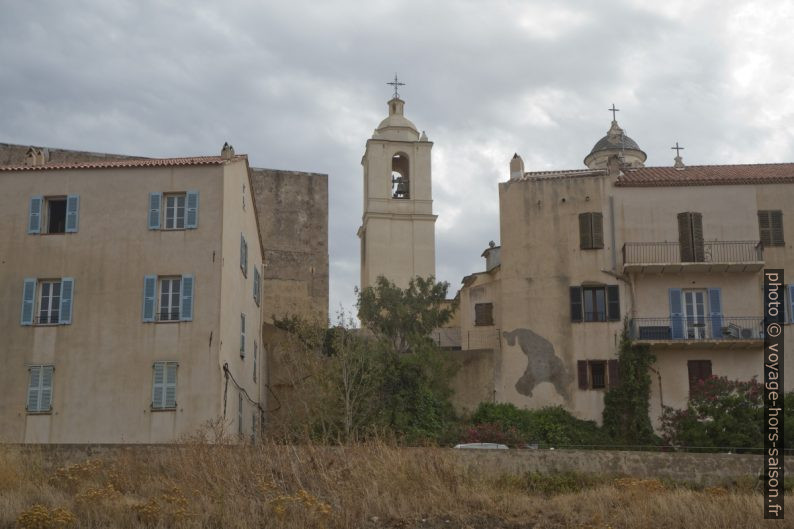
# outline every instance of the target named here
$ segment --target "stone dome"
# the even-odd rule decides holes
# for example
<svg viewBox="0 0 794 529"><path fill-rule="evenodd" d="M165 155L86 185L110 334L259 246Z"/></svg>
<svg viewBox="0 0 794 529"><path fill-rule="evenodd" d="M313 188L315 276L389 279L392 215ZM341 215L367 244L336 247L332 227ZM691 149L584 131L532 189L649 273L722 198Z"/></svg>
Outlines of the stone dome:
<svg viewBox="0 0 794 529"><path fill-rule="evenodd" d="M605 136L596 143L584 161L585 165L591 169L599 169L606 168L609 158L616 155L621 158L623 163L632 167L643 167L647 156L641 149L636 141L627 136L619 126L617 121L612 121L611 127Z"/></svg>
<svg viewBox="0 0 794 529"><path fill-rule="evenodd" d="M397 141L416 141L420 139L420 135L415 125L403 115L404 101L398 98L393 98L388 102L389 110L389 114L378 126L375 130L373 135L373 139L383 139Z"/></svg>

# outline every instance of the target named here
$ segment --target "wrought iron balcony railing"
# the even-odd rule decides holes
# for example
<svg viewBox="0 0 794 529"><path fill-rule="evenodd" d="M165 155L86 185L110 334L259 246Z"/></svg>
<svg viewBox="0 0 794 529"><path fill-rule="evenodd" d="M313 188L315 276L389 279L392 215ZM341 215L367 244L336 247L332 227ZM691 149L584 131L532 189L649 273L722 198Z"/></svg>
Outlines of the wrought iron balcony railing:
<svg viewBox="0 0 794 529"><path fill-rule="evenodd" d="M686 248L682 257L682 248L680 242L626 242L623 247L623 259L624 265L639 264L694 263L754 263L763 262L763 245L757 241L704 241L703 246L697 245L693 248Z"/></svg>
<svg viewBox="0 0 794 529"><path fill-rule="evenodd" d="M635 318L630 321L629 331L631 339L638 340L656 341L679 340L763 340L763 319L759 317L732 317L715 315L713 316L689 317L685 316L669 318Z"/></svg>

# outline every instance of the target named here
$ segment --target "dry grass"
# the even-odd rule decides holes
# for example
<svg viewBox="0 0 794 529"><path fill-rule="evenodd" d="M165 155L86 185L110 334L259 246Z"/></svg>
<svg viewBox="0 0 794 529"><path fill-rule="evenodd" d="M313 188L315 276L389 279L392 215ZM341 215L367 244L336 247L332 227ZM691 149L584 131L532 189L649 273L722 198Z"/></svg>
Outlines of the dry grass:
<svg viewBox="0 0 794 529"><path fill-rule="evenodd" d="M166 527L189 528L309 527L314 528L513 528L524 527L551 528L735 528L790 527L794 524L766 523L761 519L761 495L751 490L730 490L718 487L697 491L653 480L565 477L476 475L459 466L454 453L445 449L405 450L381 442L334 448L307 445L298 447L267 443L253 447L189 443L177 447L152 450L114 450L101 458L71 462L53 460L43 452L20 452L0 447L0 528Z"/></svg>

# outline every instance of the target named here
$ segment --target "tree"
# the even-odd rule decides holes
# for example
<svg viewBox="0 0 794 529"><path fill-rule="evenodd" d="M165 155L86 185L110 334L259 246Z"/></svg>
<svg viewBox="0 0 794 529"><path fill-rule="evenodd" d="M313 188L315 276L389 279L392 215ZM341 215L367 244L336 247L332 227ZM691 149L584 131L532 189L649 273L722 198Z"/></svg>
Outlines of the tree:
<svg viewBox="0 0 794 529"><path fill-rule="evenodd" d="M649 414L649 405L651 380L649 370L656 358L650 353L647 345L633 343L629 337L627 326L624 326L618 353L619 369L619 384L609 389L604 399L603 426L607 434L621 444L633 445L656 444L658 440L654 433Z"/></svg>
<svg viewBox="0 0 794 529"><path fill-rule="evenodd" d="M386 427L401 435L409 442L438 437L454 417L450 401L451 391L448 385L452 374L452 365L430 336L431 332L449 321L456 307L445 300L449 284L435 281L433 277L412 279L406 289L401 289L382 276L377 278L375 285L357 292L359 317L363 326L372 336L383 362L382 383L380 394L380 422Z"/></svg>

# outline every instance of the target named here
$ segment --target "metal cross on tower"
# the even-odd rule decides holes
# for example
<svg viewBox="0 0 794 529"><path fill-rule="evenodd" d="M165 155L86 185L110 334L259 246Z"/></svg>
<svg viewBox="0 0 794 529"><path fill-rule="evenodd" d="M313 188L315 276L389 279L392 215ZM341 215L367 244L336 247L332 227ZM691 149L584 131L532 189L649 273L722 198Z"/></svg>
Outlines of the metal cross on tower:
<svg viewBox="0 0 794 529"><path fill-rule="evenodd" d="M671 150L676 150L677 154L676 157L680 156L680 150L684 150L684 147L680 147L678 143L677 141L675 147L671 147Z"/></svg>
<svg viewBox="0 0 794 529"><path fill-rule="evenodd" d="M620 111L618 110L620 109L615 108L615 104L613 103L611 108L609 109L607 109L613 113L613 121L616 121L616 112Z"/></svg>
<svg viewBox="0 0 794 529"><path fill-rule="evenodd" d="M405 83L399 82L398 79L396 72L395 74L394 81L385 84L390 85L394 87L394 92L393 97L395 98L399 98L398 89L398 87L403 86L405 86Z"/></svg>

